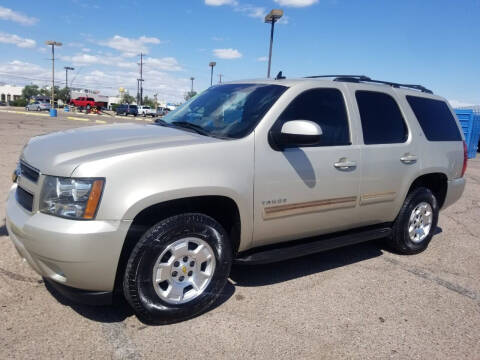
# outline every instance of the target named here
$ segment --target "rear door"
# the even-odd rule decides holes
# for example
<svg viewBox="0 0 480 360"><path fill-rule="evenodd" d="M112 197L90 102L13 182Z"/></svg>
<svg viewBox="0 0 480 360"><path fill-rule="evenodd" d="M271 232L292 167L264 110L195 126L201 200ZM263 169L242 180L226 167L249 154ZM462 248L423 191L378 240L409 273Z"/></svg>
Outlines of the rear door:
<svg viewBox="0 0 480 360"><path fill-rule="evenodd" d="M361 130L362 143L361 148L363 163L361 174L359 205L360 204L359 218L364 225L374 224L393 221L397 214L403 202L411 181L415 178L419 171L421 157L419 145L415 140L414 132L417 128L415 124L406 121L407 115L399 103L396 93L388 87L380 90L376 87L365 87L352 85L351 90L356 106L361 125Z"/></svg>

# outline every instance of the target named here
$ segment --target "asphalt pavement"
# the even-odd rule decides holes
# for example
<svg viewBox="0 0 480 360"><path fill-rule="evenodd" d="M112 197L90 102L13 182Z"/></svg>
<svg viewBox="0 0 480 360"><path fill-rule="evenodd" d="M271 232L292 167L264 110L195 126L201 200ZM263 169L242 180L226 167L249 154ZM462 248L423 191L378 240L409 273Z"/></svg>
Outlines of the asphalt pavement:
<svg viewBox="0 0 480 360"><path fill-rule="evenodd" d="M471 159L468 166L466 191L460 201L441 213L436 233L427 251L414 256L399 256L386 251L380 242L371 242L270 265L234 267L229 282L214 309L189 321L165 326L148 326L139 321L127 306L95 307L74 304L55 292L19 257L9 239L5 224L5 200L11 184L11 175L23 146L29 138L39 134L82 126L95 126L116 122L148 122L152 119L62 113L55 119L44 113L28 113L20 109L0 108L0 359L155 359L214 359L223 358L246 359L322 359L386 359L480 359L480 159Z"/></svg>

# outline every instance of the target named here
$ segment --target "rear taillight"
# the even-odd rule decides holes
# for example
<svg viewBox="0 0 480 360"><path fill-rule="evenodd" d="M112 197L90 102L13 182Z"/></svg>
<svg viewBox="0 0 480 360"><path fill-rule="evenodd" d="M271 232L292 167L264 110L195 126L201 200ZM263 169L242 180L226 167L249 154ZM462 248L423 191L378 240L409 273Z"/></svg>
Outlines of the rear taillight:
<svg viewBox="0 0 480 360"><path fill-rule="evenodd" d="M465 173L467 168L468 156L468 151L467 146L465 141L463 141L464 157L463 166L461 174L461 177L463 177Z"/></svg>

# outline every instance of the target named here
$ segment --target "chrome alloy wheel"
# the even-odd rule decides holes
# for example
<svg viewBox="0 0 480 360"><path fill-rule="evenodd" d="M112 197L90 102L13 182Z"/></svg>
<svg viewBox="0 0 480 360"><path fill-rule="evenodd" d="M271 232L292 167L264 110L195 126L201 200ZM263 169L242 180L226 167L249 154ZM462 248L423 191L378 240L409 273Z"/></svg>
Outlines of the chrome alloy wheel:
<svg viewBox="0 0 480 360"><path fill-rule="evenodd" d="M415 243L419 243L427 237L431 230L433 218L433 212L432 208L430 204L426 202L421 202L414 208L410 216L408 226L408 230L411 241Z"/></svg>
<svg viewBox="0 0 480 360"><path fill-rule="evenodd" d="M215 256L213 250L209 244L203 240L198 238L191 237L180 239L167 246L167 248L161 253L156 262L153 269L153 286L158 296L164 301L171 304L178 304L185 303L192 300L202 294L211 281L214 273L216 262Z"/></svg>

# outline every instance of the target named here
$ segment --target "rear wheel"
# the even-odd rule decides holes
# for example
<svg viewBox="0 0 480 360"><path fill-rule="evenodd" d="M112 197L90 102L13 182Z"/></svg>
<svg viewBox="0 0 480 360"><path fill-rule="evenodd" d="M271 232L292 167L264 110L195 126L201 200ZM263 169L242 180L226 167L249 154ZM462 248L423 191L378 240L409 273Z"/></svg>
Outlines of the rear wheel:
<svg viewBox="0 0 480 360"><path fill-rule="evenodd" d="M149 323L164 324L184 320L195 316L207 310L219 296L225 284L230 271L232 259L232 251L227 234L220 224L211 217L196 213L190 213L170 217L156 224L145 233L132 251L126 267L123 284L124 295L139 317Z"/></svg>
<svg viewBox="0 0 480 360"><path fill-rule="evenodd" d="M426 249L432 237L437 225L439 212L438 202L435 196L430 189L424 187L420 187L411 191L408 195L394 223L391 236L388 241L390 246L397 252L403 254L413 254L421 252Z"/></svg>

